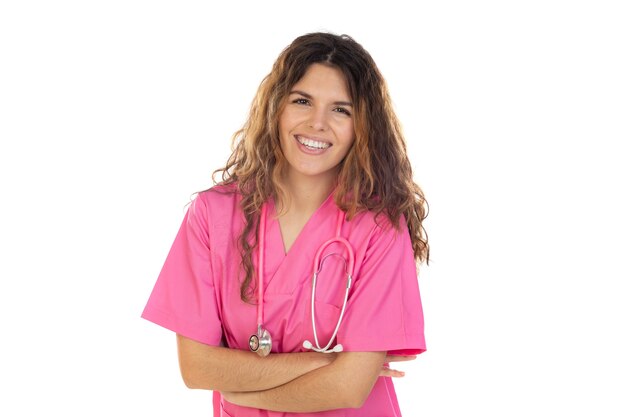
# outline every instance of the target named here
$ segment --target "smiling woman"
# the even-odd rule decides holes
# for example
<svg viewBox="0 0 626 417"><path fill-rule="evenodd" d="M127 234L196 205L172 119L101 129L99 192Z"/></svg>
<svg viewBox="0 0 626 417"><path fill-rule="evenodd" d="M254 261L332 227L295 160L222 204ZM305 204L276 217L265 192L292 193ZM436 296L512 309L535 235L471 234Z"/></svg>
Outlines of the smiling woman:
<svg viewBox="0 0 626 417"><path fill-rule="evenodd" d="M180 366L184 382L191 388L214 390L215 416L400 416L400 412L391 377L402 377L403 373L388 368L388 362L411 360L426 349L416 261L428 261L429 246L422 224L427 212L422 190L414 183L404 141L383 79L370 55L353 38L325 33L312 33L297 38L280 54L270 74L261 83L246 123L234 136L236 147L222 172L221 182L197 195L190 206L142 316L177 333Z"/></svg>

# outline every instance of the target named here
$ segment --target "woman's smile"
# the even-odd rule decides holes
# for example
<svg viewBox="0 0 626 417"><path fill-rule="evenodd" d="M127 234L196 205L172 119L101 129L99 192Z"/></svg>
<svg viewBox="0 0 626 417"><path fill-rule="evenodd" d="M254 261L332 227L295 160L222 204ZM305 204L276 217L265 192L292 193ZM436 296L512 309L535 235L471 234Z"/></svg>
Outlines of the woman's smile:
<svg viewBox="0 0 626 417"><path fill-rule="evenodd" d="M301 145L300 148L302 150L306 153L313 154L320 154L333 145L326 141L321 140L314 138L309 137L300 135L294 135L296 141Z"/></svg>

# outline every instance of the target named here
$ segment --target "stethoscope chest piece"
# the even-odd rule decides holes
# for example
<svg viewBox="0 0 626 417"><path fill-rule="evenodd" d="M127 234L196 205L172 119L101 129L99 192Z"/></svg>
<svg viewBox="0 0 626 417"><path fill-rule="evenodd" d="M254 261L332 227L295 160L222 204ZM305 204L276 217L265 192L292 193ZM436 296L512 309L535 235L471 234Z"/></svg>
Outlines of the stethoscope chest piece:
<svg viewBox="0 0 626 417"><path fill-rule="evenodd" d="M256 353L263 357L269 355L270 351L271 353L272 341L271 336L267 330L263 329L259 325L258 329L257 334L253 334L249 339L249 346L251 351Z"/></svg>

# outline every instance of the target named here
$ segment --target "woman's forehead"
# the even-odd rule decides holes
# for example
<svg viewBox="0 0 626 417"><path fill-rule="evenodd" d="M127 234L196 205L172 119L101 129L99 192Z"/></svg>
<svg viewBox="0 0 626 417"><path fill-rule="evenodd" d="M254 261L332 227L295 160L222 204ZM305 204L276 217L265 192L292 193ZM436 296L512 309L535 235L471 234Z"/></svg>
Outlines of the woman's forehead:
<svg viewBox="0 0 626 417"><path fill-rule="evenodd" d="M288 93L298 93L308 98L314 99L322 97L347 104L351 104L351 98L346 78L342 71L335 67L321 64L313 64L307 68L305 73L293 86Z"/></svg>

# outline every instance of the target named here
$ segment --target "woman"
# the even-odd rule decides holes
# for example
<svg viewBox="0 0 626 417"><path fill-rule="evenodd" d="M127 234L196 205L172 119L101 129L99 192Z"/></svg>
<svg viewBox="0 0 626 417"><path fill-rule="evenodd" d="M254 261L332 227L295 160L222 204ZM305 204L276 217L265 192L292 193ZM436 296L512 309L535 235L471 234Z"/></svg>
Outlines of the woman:
<svg viewBox="0 0 626 417"><path fill-rule="evenodd" d="M193 199L142 316L176 332L181 372L187 387L214 390L215 416L400 416L391 378L403 375L385 366L390 361L409 360L425 350L422 311L417 280L416 260L428 260L428 242L421 224L426 214L423 193L413 181L404 141L383 79L370 55L350 37L316 32L299 37L280 54L270 74L261 83L245 126L234 135L237 145L222 173L222 182Z"/></svg>

